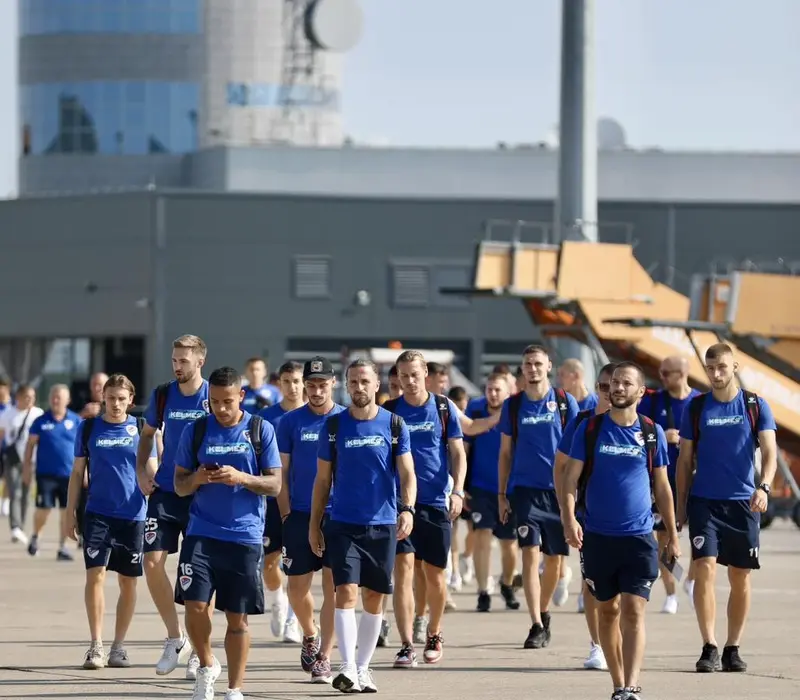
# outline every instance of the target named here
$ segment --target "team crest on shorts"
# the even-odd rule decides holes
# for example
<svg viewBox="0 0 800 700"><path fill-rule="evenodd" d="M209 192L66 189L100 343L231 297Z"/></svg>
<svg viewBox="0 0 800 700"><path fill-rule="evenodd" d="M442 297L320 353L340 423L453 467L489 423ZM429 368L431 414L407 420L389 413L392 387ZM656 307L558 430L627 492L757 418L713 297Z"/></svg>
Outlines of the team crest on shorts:
<svg viewBox="0 0 800 700"><path fill-rule="evenodd" d="M471 516L472 521L476 524L480 523L480 522L482 518L482 514L478 512L473 512Z"/></svg>
<svg viewBox="0 0 800 700"><path fill-rule="evenodd" d="M145 533L144 538L147 544L151 544L155 541L157 533L153 531L150 531Z"/></svg>
<svg viewBox="0 0 800 700"><path fill-rule="evenodd" d="M268 537L264 537L263 540L263 547L269 547L271 542L271 539Z"/></svg>
<svg viewBox="0 0 800 700"><path fill-rule="evenodd" d="M698 550L702 548L705 542L705 540L704 536L697 536L692 539L692 543L694 547L694 548Z"/></svg>
<svg viewBox="0 0 800 700"><path fill-rule="evenodd" d="M635 432L634 437L636 441L640 446L644 446L645 442L644 434L640 431L636 431L638 432Z"/></svg>
<svg viewBox="0 0 800 700"><path fill-rule="evenodd" d="M661 523L663 519L662 518L659 513L655 513L653 516L654 520L654 524L657 525Z"/></svg>
<svg viewBox="0 0 800 700"><path fill-rule="evenodd" d="M126 427L126 431L130 436L134 436L138 433L138 429L136 425L127 425Z"/></svg>
<svg viewBox="0 0 800 700"><path fill-rule="evenodd" d="M191 576L183 575L179 577L179 583L182 590L185 591L189 588L192 583L193 579Z"/></svg>
<svg viewBox="0 0 800 700"><path fill-rule="evenodd" d="M208 400L203 400L202 403L202 408L205 412L210 413L209 402Z"/></svg>
<svg viewBox="0 0 800 700"><path fill-rule="evenodd" d="M554 401L548 401L546 405L547 408L551 413L556 411L558 407L557 403Z"/></svg>
<svg viewBox="0 0 800 700"><path fill-rule="evenodd" d="M92 559L96 558L99 554L99 550L95 548L87 548L86 551L87 555Z"/></svg>
<svg viewBox="0 0 800 700"><path fill-rule="evenodd" d="M525 538L529 532L529 527L526 525L522 525L517 528L517 532L520 538Z"/></svg>

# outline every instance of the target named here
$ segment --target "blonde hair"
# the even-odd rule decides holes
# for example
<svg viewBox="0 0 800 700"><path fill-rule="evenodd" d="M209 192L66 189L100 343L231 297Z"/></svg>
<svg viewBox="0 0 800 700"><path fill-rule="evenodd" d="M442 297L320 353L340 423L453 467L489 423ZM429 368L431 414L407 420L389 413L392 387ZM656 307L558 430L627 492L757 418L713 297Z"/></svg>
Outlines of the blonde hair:
<svg viewBox="0 0 800 700"><path fill-rule="evenodd" d="M204 341L199 336L188 334L176 338L173 342L173 349L186 349L190 350L196 355L202 358L205 358L207 354L207 347Z"/></svg>
<svg viewBox="0 0 800 700"><path fill-rule="evenodd" d="M124 374L117 373L111 375L105 383L103 388L103 392L109 389L117 388L126 390L130 393L131 397L135 396L135 387L131 380Z"/></svg>
<svg viewBox="0 0 800 700"><path fill-rule="evenodd" d="M398 356L395 365L402 363L406 364L418 361L427 368L427 364L425 359L423 353L417 350L405 350Z"/></svg>

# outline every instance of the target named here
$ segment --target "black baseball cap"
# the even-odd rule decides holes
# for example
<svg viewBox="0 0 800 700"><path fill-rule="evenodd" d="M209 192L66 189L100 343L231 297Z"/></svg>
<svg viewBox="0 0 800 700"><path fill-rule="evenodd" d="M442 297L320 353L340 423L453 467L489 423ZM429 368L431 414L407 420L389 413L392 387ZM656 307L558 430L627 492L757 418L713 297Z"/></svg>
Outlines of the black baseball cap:
<svg viewBox="0 0 800 700"><path fill-rule="evenodd" d="M329 360L320 356L315 356L304 364L303 375L304 380L317 378L322 379L331 379L335 377L334 368Z"/></svg>

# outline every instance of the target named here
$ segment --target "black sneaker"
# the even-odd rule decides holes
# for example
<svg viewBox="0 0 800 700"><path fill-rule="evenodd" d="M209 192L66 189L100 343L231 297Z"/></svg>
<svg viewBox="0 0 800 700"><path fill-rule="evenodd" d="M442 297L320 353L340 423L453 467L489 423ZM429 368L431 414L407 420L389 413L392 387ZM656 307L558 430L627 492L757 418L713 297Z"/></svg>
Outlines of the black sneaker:
<svg viewBox="0 0 800 700"><path fill-rule="evenodd" d="M501 595L505 602L506 608L510 610L517 610L520 608L520 604L516 597L513 587L501 583L500 588Z"/></svg>
<svg viewBox="0 0 800 700"><path fill-rule="evenodd" d="M728 672L747 672L747 664L740 658L738 646L725 646L721 658L721 666L723 671Z"/></svg>
<svg viewBox="0 0 800 700"><path fill-rule="evenodd" d="M618 688L612 693L611 700L628 700L629 696L629 691L624 688Z"/></svg>
<svg viewBox="0 0 800 700"><path fill-rule="evenodd" d="M627 692L626 700L641 700L641 696L642 688L637 686L638 687L629 687L625 689Z"/></svg>
<svg viewBox="0 0 800 700"><path fill-rule="evenodd" d="M719 652L717 646L708 643L704 645L700 659L696 663L696 671L702 673L709 673L717 671L721 668Z"/></svg>
<svg viewBox="0 0 800 700"><path fill-rule="evenodd" d="M57 561L73 561L74 559L73 555L67 550L62 548L57 553L56 557Z"/></svg>
<svg viewBox="0 0 800 700"><path fill-rule="evenodd" d="M538 623L534 623L534 625L530 628L529 633L524 643L523 648L528 649L541 649L547 645L547 634L543 626Z"/></svg>
<svg viewBox="0 0 800 700"><path fill-rule="evenodd" d="M27 550L30 556L36 556L38 552L39 547L38 546L38 536L32 536L31 537Z"/></svg>
<svg viewBox="0 0 800 700"><path fill-rule="evenodd" d="M549 612L541 612L542 624L545 631L545 642L544 646L550 645L551 637L551 616Z"/></svg>
<svg viewBox="0 0 800 700"><path fill-rule="evenodd" d="M476 610L478 612L489 612L491 609L491 596L485 591L481 591L478 596L478 600Z"/></svg>

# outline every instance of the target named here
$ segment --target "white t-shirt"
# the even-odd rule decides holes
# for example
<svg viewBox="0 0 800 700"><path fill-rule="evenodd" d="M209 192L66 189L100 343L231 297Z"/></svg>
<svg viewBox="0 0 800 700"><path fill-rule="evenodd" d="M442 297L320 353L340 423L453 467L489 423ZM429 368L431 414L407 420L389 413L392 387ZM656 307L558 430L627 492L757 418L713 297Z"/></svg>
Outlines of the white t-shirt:
<svg viewBox="0 0 800 700"><path fill-rule="evenodd" d="M0 414L0 430L3 430L4 436L4 444L9 445L14 444L20 457L23 458L29 435L29 431L32 424L39 416L43 415L44 411L40 408L35 406L29 410L20 410L15 407L10 407Z"/></svg>

